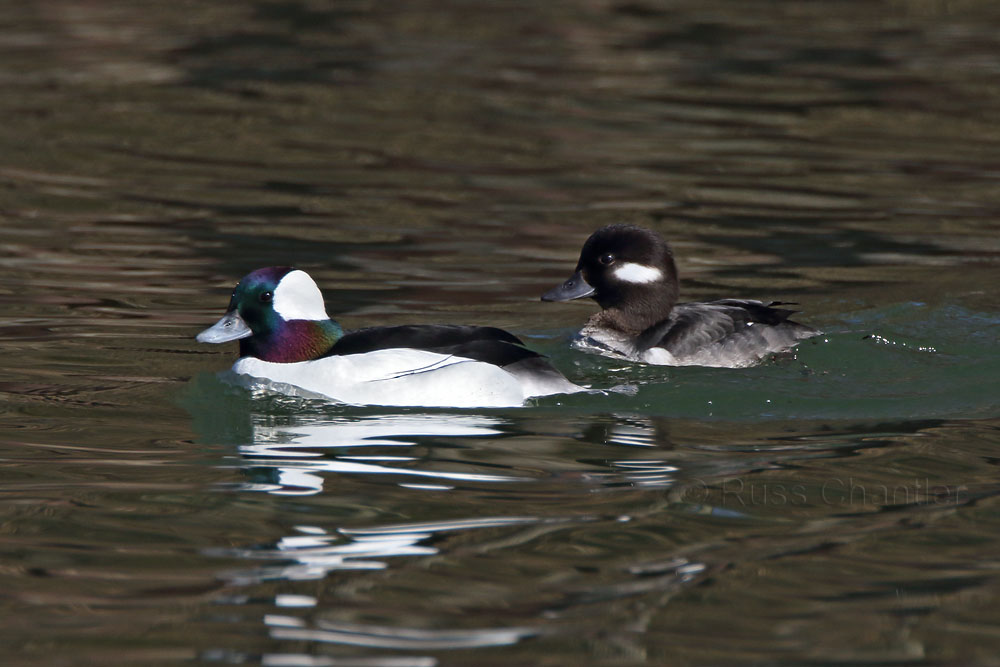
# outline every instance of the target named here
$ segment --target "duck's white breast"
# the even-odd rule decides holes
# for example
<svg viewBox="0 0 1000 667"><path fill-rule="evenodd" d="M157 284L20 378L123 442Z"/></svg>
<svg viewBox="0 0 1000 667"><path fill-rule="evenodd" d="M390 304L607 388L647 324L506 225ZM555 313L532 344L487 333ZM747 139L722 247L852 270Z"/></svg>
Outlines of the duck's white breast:
<svg viewBox="0 0 1000 667"><path fill-rule="evenodd" d="M345 403L367 405L445 407L513 407L523 405L527 395L516 378L497 366L464 358L413 349L387 349L355 355L344 355L297 363L273 363L250 357L240 358L231 369L235 373L289 385Z"/></svg>

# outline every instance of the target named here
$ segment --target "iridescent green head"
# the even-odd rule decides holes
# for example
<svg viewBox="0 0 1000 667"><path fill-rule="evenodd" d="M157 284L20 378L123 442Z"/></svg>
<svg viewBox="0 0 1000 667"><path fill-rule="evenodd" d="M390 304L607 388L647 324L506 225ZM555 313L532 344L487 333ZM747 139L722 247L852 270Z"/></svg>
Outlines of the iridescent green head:
<svg viewBox="0 0 1000 667"><path fill-rule="evenodd" d="M214 325L196 337L199 342L219 343L240 340L240 357L251 356L267 361L286 363L312 360L324 356L342 335L342 328L327 315L322 295L315 282L305 272L288 267L268 267L254 271L243 278L234 289L227 313Z"/></svg>

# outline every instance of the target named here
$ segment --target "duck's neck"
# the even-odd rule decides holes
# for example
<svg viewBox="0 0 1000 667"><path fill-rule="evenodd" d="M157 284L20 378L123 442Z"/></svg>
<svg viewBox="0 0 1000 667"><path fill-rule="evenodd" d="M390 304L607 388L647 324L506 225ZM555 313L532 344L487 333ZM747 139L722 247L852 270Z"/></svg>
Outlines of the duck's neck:
<svg viewBox="0 0 1000 667"><path fill-rule="evenodd" d="M668 318L677 300L676 290L666 290L633 296L626 304L618 303L606 305L603 310L591 317L589 321L590 326L618 331L630 336L638 335Z"/></svg>
<svg viewBox="0 0 1000 667"><path fill-rule="evenodd" d="M240 357L254 357L264 361L282 363L292 363L317 359L325 355L343 335L343 329L333 320L316 321L312 320L292 320L282 322L280 326L265 334L256 334L240 341Z"/></svg>

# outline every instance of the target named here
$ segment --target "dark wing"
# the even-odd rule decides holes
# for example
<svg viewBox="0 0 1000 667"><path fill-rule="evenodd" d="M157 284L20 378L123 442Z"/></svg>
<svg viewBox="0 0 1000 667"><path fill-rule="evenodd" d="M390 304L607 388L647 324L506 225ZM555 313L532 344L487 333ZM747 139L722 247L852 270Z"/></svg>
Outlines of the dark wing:
<svg viewBox="0 0 1000 667"><path fill-rule="evenodd" d="M741 348L748 354L760 354L790 347L800 340L818 334L817 330L788 319L795 311L773 306L786 305L776 302L769 304L752 300L724 299L711 302L677 304L667 320L643 335L639 342L639 349L643 350L655 346L663 347L678 358L703 352L709 347L719 345Z"/></svg>
<svg viewBox="0 0 1000 667"><path fill-rule="evenodd" d="M325 356L359 354L383 349L400 348L415 349L453 355L501 366L507 366L529 358L542 356L524 347L522 341L512 334L499 328L461 325L405 325L388 327L372 327L346 333Z"/></svg>

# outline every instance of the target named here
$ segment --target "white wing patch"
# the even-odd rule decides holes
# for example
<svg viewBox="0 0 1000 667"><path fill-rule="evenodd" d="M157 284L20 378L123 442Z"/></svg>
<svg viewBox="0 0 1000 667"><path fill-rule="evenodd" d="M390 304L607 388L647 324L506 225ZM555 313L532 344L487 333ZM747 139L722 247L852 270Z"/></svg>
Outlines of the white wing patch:
<svg viewBox="0 0 1000 667"><path fill-rule="evenodd" d="M296 270L288 273L280 280L273 294L273 308L285 321L296 320L309 320L320 321L329 319L325 307L322 295L317 285L308 274L300 270Z"/></svg>
<svg viewBox="0 0 1000 667"><path fill-rule="evenodd" d="M619 280L626 282L642 284L655 282L662 279L663 275L660 269L653 267L636 263L629 262L621 265L613 270L613 275Z"/></svg>

